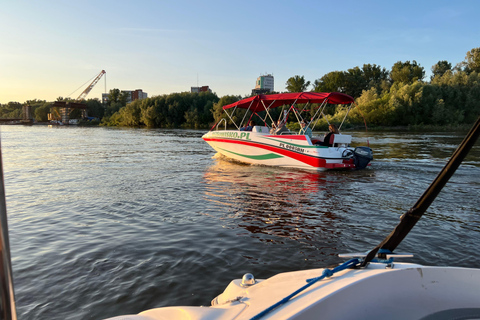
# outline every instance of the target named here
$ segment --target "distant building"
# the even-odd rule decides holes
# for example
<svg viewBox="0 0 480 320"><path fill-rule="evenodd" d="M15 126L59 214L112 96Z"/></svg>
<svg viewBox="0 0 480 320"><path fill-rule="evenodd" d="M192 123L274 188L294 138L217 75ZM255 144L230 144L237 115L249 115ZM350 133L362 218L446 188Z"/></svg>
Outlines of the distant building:
<svg viewBox="0 0 480 320"><path fill-rule="evenodd" d="M275 91L274 90L274 79L273 75L269 74L265 74L267 75L262 75L258 77L256 82L255 89L252 89L252 94L261 94L271 92Z"/></svg>
<svg viewBox="0 0 480 320"><path fill-rule="evenodd" d="M129 103L135 100L140 100L148 98L148 94L142 91L144 90L141 89L137 89L133 91L126 90L122 90L121 93L127 93L127 103ZM102 103L105 104L109 101L109 93L103 93L102 96Z"/></svg>
<svg viewBox="0 0 480 320"><path fill-rule="evenodd" d="M123 93L127 93L127 103L129 103L135 100L141 100L147 98L148 98L148 94L142 91L142 89L137 89L133 91L124 90L120 91Z"/></svg>
<svg viewBox="0 0 480 320"><path fill-rule="evenodd" d="M191 93L210 92L212 92L212 90L208 87L210 86L203 86L201 87L191 87Z"/></svg>

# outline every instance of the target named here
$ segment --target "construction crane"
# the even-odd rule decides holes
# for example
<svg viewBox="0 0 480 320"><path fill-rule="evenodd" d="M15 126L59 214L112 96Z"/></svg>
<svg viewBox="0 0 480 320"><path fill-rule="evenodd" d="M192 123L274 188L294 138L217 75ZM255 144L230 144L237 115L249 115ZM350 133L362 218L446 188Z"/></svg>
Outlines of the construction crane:
<svg viewBox="0 0 480 320"><path fill-rule="evenodd" d="M76 100L78 102L84 100L89 93L101 78L106 72L105 70L102 70L94 79L90 84L79 96Z"/></svg>
<svg viewBox="0 0 480 320"><path fill-rule="evenodd" d="M49 120L54 120L59 121L61 118L61 123L66 124L70 123L70 115L73 110L78 109L82 110L82 117L85 118L87 117L87 106L82 102L97 83L106 72L103 69L94 79L90 84L79 96L75 101L57 101L52 104L51 111L49 115Z"/></svg>

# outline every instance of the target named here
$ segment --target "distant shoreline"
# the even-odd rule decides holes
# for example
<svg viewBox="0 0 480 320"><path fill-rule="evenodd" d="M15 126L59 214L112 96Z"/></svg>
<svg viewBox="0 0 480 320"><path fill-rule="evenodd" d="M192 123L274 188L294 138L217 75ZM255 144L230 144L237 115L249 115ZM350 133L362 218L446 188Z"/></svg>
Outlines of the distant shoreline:
<svg viewBox="0 0 480 320"><path fill-rule="evenodd" d="M471 125L464 124L460 125L454 125L456 126L448 125L444 126L424 125L398 126L389 127L387 126L367 126L367 132L467 132L471 129ZM99 124L88 124L84 123L63 125L54 124L47 122L36 122L26 126L45 126L52 125L50 126L69 127L103 127ZM359 127L347 128L342 129L343 132L354 131L365 131L365 128L358 126ZM170 129L194 129L202 131L209 131L209 129L202 129L194 128L182 127L180 128L167 128ZM20 123L0 123L0 126L7 125L25 125ZM318 132L325 131L320 128L317 128L312 131ZM147 127L137 127L140 128L149 128Z"/></svg>

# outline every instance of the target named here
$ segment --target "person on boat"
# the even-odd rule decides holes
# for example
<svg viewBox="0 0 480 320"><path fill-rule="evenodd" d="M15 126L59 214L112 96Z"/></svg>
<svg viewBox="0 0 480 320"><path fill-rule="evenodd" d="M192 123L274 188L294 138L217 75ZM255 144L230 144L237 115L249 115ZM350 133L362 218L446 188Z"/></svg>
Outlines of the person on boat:
<svg viewBox="0 0 480 320"><path fill-rule="evenodd" d="M273 123L272 121L271 129L270 130L270 134L274 134L275 130L276 130L277 126L274 121ZM281 121L279 120L277 122L278 123Z"/></svg>
<svg viewBox="0 0 480 320"><path fill-rule="evenodd" d="M254 126L255 126L255 122L252 120L251 122L250 120L249 126L246 127L245 131L252 131Z"/></svg>
<svg viewBox="0 0 480 320"><path fill-rule="evenodd" d="M332 124L329 125L329 132L325 134L324 140L322 144L322 145L331 147L333 146L334 134L339 134L339 131L336 125L332 123Z"/></svg>
<svg viewBox="0 0 480 320"><path fill-rule="evenodd" d="M307 124L303 119L301 122L301 128L299 132L299 135L306 135L312 138L312 132L311 128L307 126Z"/></svg>
<svg viewBox="0 0 480 320"><path fill-rule="evenodd" d="M252 131L254 126L255 126L255 122L253 120L251 121L246 125L239 130L241 131Z"/></svg>
<svg viewBox="0 0 480 320"><path fill-rule="evenodd" d="M272 128L272 130L270 132L271 134L280 135L284 132L289 132L288 128L285 125L281 120L278 120L276 127L277 128Z"/></svg>

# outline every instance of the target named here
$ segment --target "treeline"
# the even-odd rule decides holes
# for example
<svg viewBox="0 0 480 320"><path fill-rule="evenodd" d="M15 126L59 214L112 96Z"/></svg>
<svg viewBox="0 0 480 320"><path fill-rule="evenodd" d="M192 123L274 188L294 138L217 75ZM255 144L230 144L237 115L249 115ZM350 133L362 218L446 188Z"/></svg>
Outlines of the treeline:
<svg viewBox="0 0 480 320"><path fill-rule="evenodd" d="M397 62L388 70L380 66L368 64L343 71L332 71L311 83L302 76L296 75L287 80L285 86L287 92L313 91L318 92L342 92L355 97L358 107L350 111L346 126L354 127L363 124L363 116L369 125L381 126L455 126L473 123L480 115L480 48L475 48L466 53L465 60L453 66L449 61L440 61L431 67L432 77L425 81L425 69L415 61ZM243 98L239 96L224 96L220 98L214 93L207 92L199 93L175 93L137 100L127 104L126 96L118 89L110 90L108 103L103 106L97 98L86 101L89 115L101 119L101 124L109 126L137 126L179 128L207 128L225 116L221 107ZM46 121L51 103L44 101L35 100L25 102L31 105L36 121ZM0 118L20 118L23 104L13 102L0 106ZM325 111L328 122L340 122L347 111L347 106L331 106ZM320 120L317 128L325 128L326 120ZM311 107L305 118L311 117L316 109ZM241 120L242 113L233 120ZM273 110L274 118L279 110Z"/></svg>
<svg viewBox="0 0 480 320"><path fill-rule="evenodd" d="M311 90L317 92L343 92L354 97L359 108L352 109L344 126L357 126L364 123L363 116L369 125L381 126L454 126L473 123L480 114L480 48L474 48L466 54L465 60L453 66L449 61L440 61L431 68L432 75L429 81L425 81L425 69L415 61L397 62L388 70L380 66L368 64L343 71L333 71L316 80L312 83L297 75L287 79L286 92L298 92ZM243 98L239 96L225 96L220 99L213 93L180 93L160 96L133 102L122 108L103 121L104 125L205 128L225 117L222 107ZM347 106L332 106L325 111L328 121L340 123L347 111ZM324 128L327 121L323 119L317 123L317 128ZM308 117L314 114L316 108L310 108ZM239 113L234 120L238 122L244 114ZM278 110L273 111L275 117Z"/></svg>
<svg viewBox="0 0 480 320"><path fill-rule="evenodd" d="M156 96L140 100L136 100L123 107L111 115L104 118L101 124L111 126L142 126L162 128L205 128L209 126L213 120L212 110L214 106L219 100L216 94L208 92L194 93L185 92Z"/></svg>
<svg viewBox="0 0 480 320"><path fill-rule="evenodd" d="M380 126L453 126L473 123L480 115L480 48L474 48L466 54L465 60L459 63L454 67L447 61L440 61L431 68L432 74L430 81L424 81L425 71L416 61L399 62L395 63L390 71L375 65L364 65L363 68L356 67L343 72L336 71L327 74L314 82L314 92L331 91L335 88L356 98L356 103L360 107L353 110L347 120L351 124L363 123L362 112L368 124ZM332 121L340 121L345 113L345 108L336 108L327 117ZM292 83L302 83L301 77Z"/></svg>

